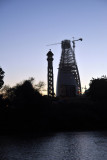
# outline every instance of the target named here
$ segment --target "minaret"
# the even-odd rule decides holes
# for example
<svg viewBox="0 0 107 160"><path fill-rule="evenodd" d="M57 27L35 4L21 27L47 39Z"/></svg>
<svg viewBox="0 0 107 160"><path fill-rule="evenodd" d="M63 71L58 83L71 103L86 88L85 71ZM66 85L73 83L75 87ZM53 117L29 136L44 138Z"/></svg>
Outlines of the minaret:
<svg viewBox="0 0 107 160"><path fill-rule="evenodd" d="M48 78L47 76L48 80L48 96L50 97L54 97L54 89L53 85L54 87L53 80L53 55L54 55L51 51L51 49L47 54L48 68Z"/></svg>

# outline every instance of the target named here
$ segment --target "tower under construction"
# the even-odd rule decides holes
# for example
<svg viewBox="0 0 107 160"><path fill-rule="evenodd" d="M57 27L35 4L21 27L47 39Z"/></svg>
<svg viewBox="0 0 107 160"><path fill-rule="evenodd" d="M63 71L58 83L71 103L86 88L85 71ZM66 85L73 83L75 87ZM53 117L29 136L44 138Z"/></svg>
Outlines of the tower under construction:
<svg viewBox="0 0 107 160"><path fill-rule="evenodd" d="M65 40L61 42L61 46L62 50L59 66L58 70L57 85L56 92L56 96L71 97L77 95L81 93L81 86L79 73L78 68L75 57L75 41L78 41L76 40L71 41L73 42L73 47L71 47L71 43L70 40ZM80 39L77 39L82 41L81 37Z"/></svg>

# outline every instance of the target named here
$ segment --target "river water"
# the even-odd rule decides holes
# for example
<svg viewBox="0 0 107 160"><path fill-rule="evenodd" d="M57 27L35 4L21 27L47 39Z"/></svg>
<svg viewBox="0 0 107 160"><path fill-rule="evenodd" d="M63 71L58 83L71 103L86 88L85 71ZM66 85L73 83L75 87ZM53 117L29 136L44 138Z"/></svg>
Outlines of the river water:
<svg viewBox="0 0 107 160"><path fill-rule="evenodd" d="M35 134L31 135L15 136L6 136L1 135L0 138L0 160L107 160L107 132L63 132L61 133L49 133L44 135L36 136Z"/></svg>

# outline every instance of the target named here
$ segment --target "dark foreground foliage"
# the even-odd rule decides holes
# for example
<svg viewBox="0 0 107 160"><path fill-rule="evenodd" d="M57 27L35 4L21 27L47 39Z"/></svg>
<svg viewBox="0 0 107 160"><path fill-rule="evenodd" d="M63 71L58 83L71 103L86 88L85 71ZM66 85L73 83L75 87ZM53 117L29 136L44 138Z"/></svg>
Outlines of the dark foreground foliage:
<svg viewBox="0 0 107 160"><path fill-rule="evenodd" d="M19 84L12 88L7 88L5 93L6 94L0 96L0 133L16 133L29 132L50 131L63 131L84 130L106 130L107 128L107 102L106 98L96 99L88 95L81 96L72 98L61 98L49 98L46 96L42 96L33 86L31 81L30 80L26 80L21 84ZM3 96L5 95L5 99Z"/></svg>
<svg viewBox="0 0 107 160"><path fill-rule="evenodd" d="M4 72L2 68L0 66L0 87L1 89L4 83L3 79L4 77L5 72Z"/></svg>
<svg viewBox="0 0 107 160"><path fill-rule="evenodd" d="M89 86L90 84L90 87L87 93L87 97L88 96L93 100L101 100L102 101L107 99L107 77L105 76L100 77L102 78L98 78L96 79L94 78L91 80Z"/></svg>

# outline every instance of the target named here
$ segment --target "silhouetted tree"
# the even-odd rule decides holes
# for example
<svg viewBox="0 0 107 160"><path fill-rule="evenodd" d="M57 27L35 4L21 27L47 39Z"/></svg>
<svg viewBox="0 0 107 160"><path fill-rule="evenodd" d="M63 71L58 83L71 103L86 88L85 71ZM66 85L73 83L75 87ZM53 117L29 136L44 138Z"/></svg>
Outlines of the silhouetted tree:
<svg viewBox="0 0 107 160"><path fill-rule="evenodd" d="M21 84L17 84L13 89L14 98L13 101L13 105L18 107L21 108L19 107L25 108L29 107L31 108L35 106L36 107L35 105L39 103L40 103L40 98L42 97L37 90L35 90L33 86L31 81L30 80L26 80Z"/></svg>
<svg viewBox="0 0 107 160"><path fill-rule="evenodd" d="M4 106L3 105L4 109L6 107L10 107L12 104L15 97L14 91L15 93L15 87L11 87L8 85L6 85L2 87L4 88L1 89L2 98L3 96Z"/></svg>
<svg viewBox="0 0 107 160"><path fill-rule="evenodd" d="M10 97L12 88L8 85L4 85L1 90L2 96L3 94L4 99L8 97L9 98Z"/></svg>
<svg viewBox="0 0 107 160"><path fill-rule="evenodd" d="M91 97L92 99L97 100L107 99L107 77L105 76L100 77L102 78L98 78L96 79L92 78L92 80L90 82L89 87L90 85L87 95Z"/></svg>
<svg viewBox="0 0 107 160"><path fill-rule="evenodd" d="M1 92L3 96L3 100L5 101L5 106L3 107L7 107L8 106L9 108L30 109L28 110L33 109L41 109L45 108L44 109L48 106L49 106L51 102L50 101L47 97L41 95L40 91L43 89L44 83L45 82L40 81L36 86L35 88L34 82L34 78L30 78L27 80L22 81L24 82L19 83L12 87L5 85L1 90Z"/></svg>
<svg viewBox="0 0 107 160"><path fill-rule="evenodd" d="M0 108L4 107L3 106L3 96L4 95L0 94Z"/></svg>
<svg viewBox="0 0 107 160"><path fill-rule="evenodd" d="M47 91L43 88L45 87L45 83L42 81L40 81L36 84L34 84L35 79L32 77L30 77L29 80L32 85L35 89L36 90L41 94L42 94L42 91Z"/></svg>
<svg viewBox="0 0 107 160"><path fill-rule="evenodd" d="M35 85L35 87L40 94L42 91L47 91L44 89L45 83L42 81L39 82L39 83Z"/></svg>
<svg viewBox="0 0 107 160"><path fill-rule="evenodd" d="M0 89L1 89L4 83L3 79L4 77L4 73L5 73L0 66Z"/></svg>

